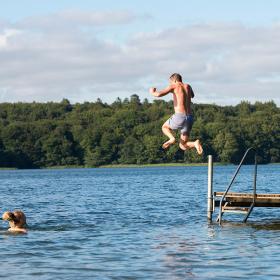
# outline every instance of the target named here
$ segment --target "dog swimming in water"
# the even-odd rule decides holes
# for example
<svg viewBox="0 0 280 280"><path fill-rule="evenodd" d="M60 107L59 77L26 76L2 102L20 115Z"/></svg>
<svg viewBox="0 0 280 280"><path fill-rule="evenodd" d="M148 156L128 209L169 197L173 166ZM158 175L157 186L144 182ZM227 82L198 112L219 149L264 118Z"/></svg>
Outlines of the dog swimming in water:
<svg viewBox="0 0 280 280"><path fill-rule="evenodd" d="M27 233L27 229L26 228L27 226L26 222L26 218L25 214L21 211L20 210L16 210L12 212L10 212L8 211L3 213L2 218L4 220L9 222L10 229L9 227L8 231L13 232L23 233Z"/></svg>

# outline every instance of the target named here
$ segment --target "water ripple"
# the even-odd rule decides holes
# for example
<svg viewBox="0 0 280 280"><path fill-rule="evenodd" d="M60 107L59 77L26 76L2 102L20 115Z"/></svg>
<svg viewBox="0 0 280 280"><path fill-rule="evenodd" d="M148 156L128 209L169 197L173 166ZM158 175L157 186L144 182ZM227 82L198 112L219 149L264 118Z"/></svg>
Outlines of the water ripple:
<svg viewBox="0 0 280 280"><path fill-rule="evenodd" d="M111 279L255 279L278 279L280 272L278 265L279 261L280 228L279 209L255 209L247 224L240 223L240 216L224 215L226 220L222 227L206 223L207 167L163 167L160 168L102 169L32 170L20 170L0 171L1 187L1 212L14 209L23 209L28 217L29 231L27 235L17 235L6 232L6 222L0 220L0 244L1 260L0 277L15 279ZM280 192L279 165L259 166L258 187L259 192ZM235 166L215 166L214 171L215 191L224 190L234 172ZM252 166L244 166L234 188L237 192L252 186L250 177Z"/></svg>

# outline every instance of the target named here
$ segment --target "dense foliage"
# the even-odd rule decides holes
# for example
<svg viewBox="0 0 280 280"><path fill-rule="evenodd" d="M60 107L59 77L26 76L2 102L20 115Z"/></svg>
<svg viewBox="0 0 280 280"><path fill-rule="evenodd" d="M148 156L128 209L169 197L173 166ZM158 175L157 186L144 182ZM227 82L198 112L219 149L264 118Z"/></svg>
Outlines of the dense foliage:
<svg viewBox="0 0 280 280"><path fill-rule="evenodd" d="M208 154L213 154L216 161L238 163L247 147L253 146L258 149L259 161L263 163L280 162L280 109L272 102L251 104L247 102L242 102L236 106L222 106L203 104L193 104L193 111L195 118L195 122L191 135L192 139L199 138L203 144L204 156L199 156L193 151L182 152L176 144L167 151L161 150L161 145L166 140L161 131L161 125L173 112L172 102L157 100L150 104L146 99L142 103L137 95L132 95L130 99L118 100L109 105L99 100L95 103L71 104L65 99L59 103L0 103L0 167L34 168L67 165L74 165L97 166L108 164L134 164L180 162L205 162Z"/></svg>

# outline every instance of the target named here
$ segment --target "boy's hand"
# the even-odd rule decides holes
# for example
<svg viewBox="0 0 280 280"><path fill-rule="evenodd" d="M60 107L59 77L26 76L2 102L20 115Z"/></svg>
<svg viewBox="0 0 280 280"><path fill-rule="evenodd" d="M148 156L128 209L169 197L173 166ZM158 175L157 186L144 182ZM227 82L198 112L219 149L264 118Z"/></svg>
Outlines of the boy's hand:
<svg viewBox="0 0 280 280"><path fill-rule="evenodd" d="M156 92L156 88L153 87L149 89L149 91L152 95Z"/></svg>

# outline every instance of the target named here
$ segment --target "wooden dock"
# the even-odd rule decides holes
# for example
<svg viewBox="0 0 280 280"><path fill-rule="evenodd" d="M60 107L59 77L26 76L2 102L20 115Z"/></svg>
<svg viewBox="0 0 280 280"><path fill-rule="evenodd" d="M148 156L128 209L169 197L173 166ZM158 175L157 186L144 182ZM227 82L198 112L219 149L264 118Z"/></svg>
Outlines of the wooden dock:
<svg viewBox="0 0 280 280"><path fill-rule="evenodd" d="M212 215L216 207L219 208L219 213L217 218L217 222L221 225L222 219L223 214L227 212L239 214L245 214L245 217L242 222L246 222L254 207L280 207L280 194L266 193L262 193L258 194L256 191L257 179L257 151L253 148L249 148L245 153L230 182L228 186L224 192L213 192L213 162L212 157L213 156L209 155L208 160L208 199L207 216L209 221L212 221ZM251 193L229 192L229 191L232 186L247 155L247 154L252 151L254 152L255 161L253 178L252 191Z"/></svg>
<svg viewBox="0 0 280 280"><path fill-rule="evenodd" d="M236 206L237 207L249 207L251 204L253 200L254 196L252 193L242 193L228 192L225 197L223 204L227 204L229 206L231 205L232 207ZM256 194L255 197L255 203L254 207L280 207L280 194L271 194L268 193L264 194ZM214 192L214 196L215 206L218 207L220 203L220 199L224 194L224 192Z"/></svg>

